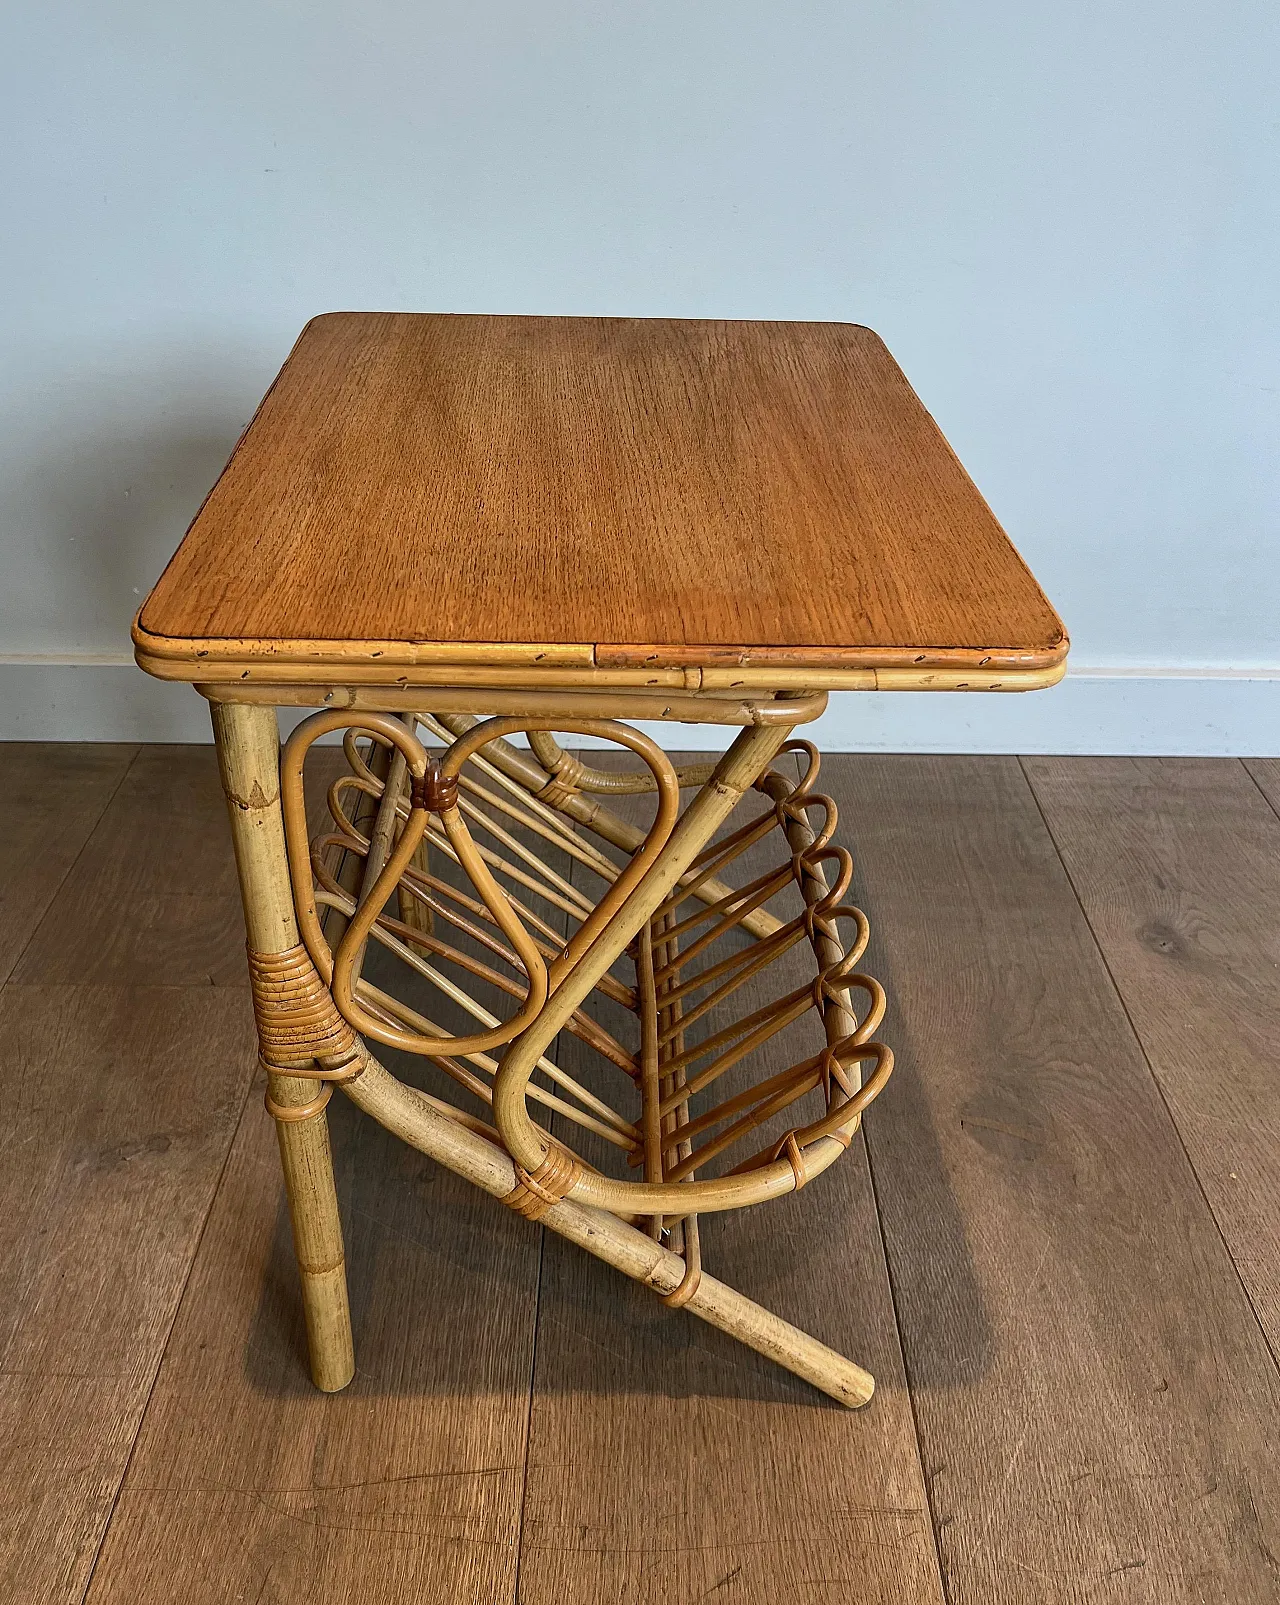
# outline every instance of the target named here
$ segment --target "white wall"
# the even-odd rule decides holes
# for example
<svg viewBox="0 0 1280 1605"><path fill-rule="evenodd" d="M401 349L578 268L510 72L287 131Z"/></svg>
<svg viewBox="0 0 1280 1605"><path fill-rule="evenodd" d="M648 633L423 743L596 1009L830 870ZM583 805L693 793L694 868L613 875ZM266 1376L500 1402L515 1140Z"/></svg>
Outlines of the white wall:
<svg viewBox="0 0 1280 1605"><path fill-rule="evenodd" d="M1277 533L1280 13L1273 0L1076 0L1066 7L1012 0L633 1L223 0L218 6L8 1L0 77L0 634L0 692L10 734L204 734L192 694L148 685L132 669L43 667L127 654L127 623L307 316L348 307L851 319L881 331L1068 621L1077 665L1104 673L1035 699L844 698L825 739L880 746L1280 751L1280 541Z"/></svg>

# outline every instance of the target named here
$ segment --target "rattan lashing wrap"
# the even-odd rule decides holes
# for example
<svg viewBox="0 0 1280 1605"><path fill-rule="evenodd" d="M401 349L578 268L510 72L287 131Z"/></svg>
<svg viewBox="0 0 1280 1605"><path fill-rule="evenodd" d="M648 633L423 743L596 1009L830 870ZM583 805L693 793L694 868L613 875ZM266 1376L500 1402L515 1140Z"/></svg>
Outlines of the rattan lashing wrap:
<svg viewBox="0 0 1280 1605"><path fill-rule="evenodd" d="M266 1072L337 1083L354 1079L364 1067L356 1034L338 1011L304 945L300 944L272 955L248 949L249 974L262 1064Z"/></svg>
<svg viewBox="0 0 1280 1605"><path fill-rule="evenodd" d="M582 1172L582 1165L567 1149L553 1144L540 1166L531 1174L516 1165L517 1185L501 1201L529 1221L537 1221L553 1206L567 1196Z"/></svg>

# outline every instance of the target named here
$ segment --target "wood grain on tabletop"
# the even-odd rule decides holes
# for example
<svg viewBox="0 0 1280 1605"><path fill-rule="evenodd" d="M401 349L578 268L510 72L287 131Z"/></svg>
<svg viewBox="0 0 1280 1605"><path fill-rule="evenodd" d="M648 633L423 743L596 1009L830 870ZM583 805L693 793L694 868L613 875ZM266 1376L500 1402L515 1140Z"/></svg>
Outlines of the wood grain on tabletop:
<svg viewBox="0 0 1280 1605"><path fill-rule="evenodd" d="M595 648L595 661L641 662L650 648L677 664L800 659L837 665L900 663L937 651L956 664L1053 665L1067 650L1061 622L877 335L850 324L342 313L312 320L141 615L143 630L170 640L576 643Z"/></svg>

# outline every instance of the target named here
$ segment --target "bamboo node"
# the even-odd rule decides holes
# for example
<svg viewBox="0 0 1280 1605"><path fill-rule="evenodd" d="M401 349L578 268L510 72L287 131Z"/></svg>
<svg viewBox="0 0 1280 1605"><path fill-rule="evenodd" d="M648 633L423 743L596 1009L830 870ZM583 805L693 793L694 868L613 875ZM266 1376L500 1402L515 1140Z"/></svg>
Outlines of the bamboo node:
<svg viewBox="0 0 1280 1605"><path fill-rule="evenodd" d="M248 948L248 964L262 1067L270 1074L287 1074L309 1079L338 1082L352 1080L362 1072L365 1063L355 1033L339 1013L304 945L300 944L282 952L267 954Z"/></svg>
<svg viewBox="0 0 1280 1605"><path fill-rule="evenodd" d="M534 1172L527 1172L517 1164L515 1168L516 1185L501 1201L526 1219L536 1221L546 1214L549 1209L567 1196L582 1175L582 1167L573 1155L563 1148L552 1147Z"/></svg>

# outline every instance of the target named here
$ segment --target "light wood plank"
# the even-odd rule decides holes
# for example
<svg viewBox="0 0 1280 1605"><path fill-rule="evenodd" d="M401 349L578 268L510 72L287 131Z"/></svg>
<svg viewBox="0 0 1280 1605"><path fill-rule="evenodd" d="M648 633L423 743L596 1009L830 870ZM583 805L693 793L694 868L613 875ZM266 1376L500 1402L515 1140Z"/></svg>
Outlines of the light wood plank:
<svg viewBox="0 0 1280 1605"><path fill-rule="evenodd" d="M1029 779L1274 1353L1280 1354L1280 1094L1276 1080L1280 1036L1280 821L1237 760L1036 758L1024 761Z"/></svg>
<svg viewBox="0 0 1280 1605"><path fill-rule="evenodd" d="M549 644L581 647L569 661L636 664L783 663L1050 667L1066 655L1063 626L883 344L871 331L849 324L337 313L310 322L221 478L140 614L138 641L144 656L185 654L191 679L210 678L217 660L267 650L274 662L351 663L354 654L396 684L405 643L465 643L512 647L507 658L546 666Z"/></svg>
<svg viewBox="0 0 1280 1605"><path fill-rule="evenodd" d="M855 1416L842 1411L761 1358L608 1271L550 1233L546 1236L520 1574L520 1605L690 1601L865 1601L869 1605L941 1605L941 1584L866 1159L860 1139L840 1163L799 1195L759 1208L701 1219L707 1269L873 1371L878 1387L873 1401ZM765 984L743 987L735 1002L744 1013L813 974L799 950ZM578 1043L560 1038L560 1058L590 1082L590 1062ZM778 858L775 843L735 866L743 882ZM770 1045L776 1069L791 1061L794 1035ZM764 1074L758 1061L741 1069L742 1080ZM638 820L634 802L616 801Z"/></svg>
<svg viewBox="0 0 1280 1605"><path fill-rule="evenodd" d="M1275 1601L1280 1492L1274 1470L1280 1399L1275 1367L1016 759L916 758L828 759L822 778L841 803L843 828L857 856L876 941L868 962L894 1000L883 1032L899 1055L899 1071L866 1126L931 1498L952 1600L1033 1600L1042 1605L1102 1599L1259 1605Z"/></svg>
<svg viewBox="0 0 1280 1605"><path fill-rule="evenodd" d="M0 743L0 983L7 977L119 785L138 749L130 745L63 743Z"/></svg>
<svg viewBox="0 0 1280 1605"><path fill-rule="evenodd" d="M295 1602L358 1600L378 1605L418 1605L429 1600L512 1601L532 1351L538 1246L523 1224L365 1119L340 1097L330 1105L351 1291L358 1375L342 1394L321 1395L310 1383L272 1123L252 1099L211 1216L89 1595L90 1605L222 1605L231 1599Z"/></svg>
<svg viewBox="0 0 1280 1605"><path fill-rule="evenodd" d="M142 747L90 838L74 869L48 908L13 975L18 982L247 986L242 918L223 800L212 746Z"/></svg>
<svg viewBox="0 0 1280 1605"><path fill-rule="evenodd" d="M19 1603L79 1601L138 1426L252 1071L251 1024L246 994L187 989L30 987L9 984L0 995L0 1096L5 1112L0 1158L0 1597Z"/></svg>

